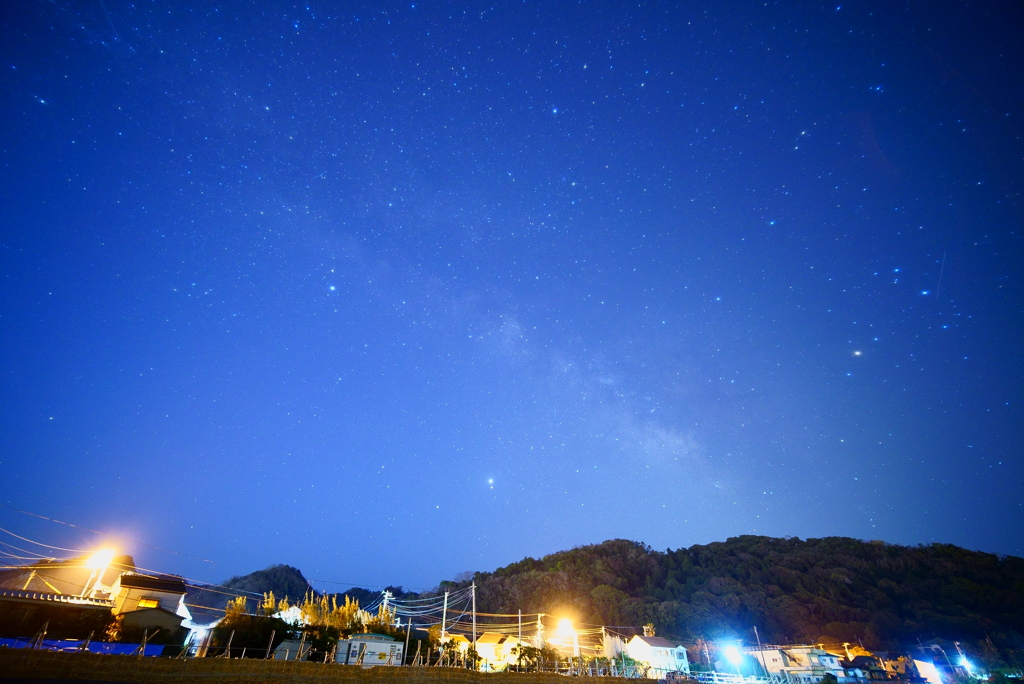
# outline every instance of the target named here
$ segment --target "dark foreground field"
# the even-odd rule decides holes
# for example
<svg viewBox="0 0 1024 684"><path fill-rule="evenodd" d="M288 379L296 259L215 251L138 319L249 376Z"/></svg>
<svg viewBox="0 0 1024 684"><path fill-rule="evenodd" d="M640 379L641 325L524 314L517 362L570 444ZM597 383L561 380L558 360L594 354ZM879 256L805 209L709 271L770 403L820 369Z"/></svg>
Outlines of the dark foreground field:
<svg viewBox="0 0 1024 684"><path fill-rule="evenodd" d="M84 680L96 682L144 684L194 684L198 682L227 684L484 684L563 684L565 678L557 674L481 673L460 669L429 667L380 667L364 669L354 666L297 662L210 658L183 659L104 655L87 653L66 653L20 649L0 649L0 684L23 684L30 680L35 684L41 684ZM602 677L599 684L628 684L626 679ZM573 680L581 684L596 678L578 677Z"/></svg>

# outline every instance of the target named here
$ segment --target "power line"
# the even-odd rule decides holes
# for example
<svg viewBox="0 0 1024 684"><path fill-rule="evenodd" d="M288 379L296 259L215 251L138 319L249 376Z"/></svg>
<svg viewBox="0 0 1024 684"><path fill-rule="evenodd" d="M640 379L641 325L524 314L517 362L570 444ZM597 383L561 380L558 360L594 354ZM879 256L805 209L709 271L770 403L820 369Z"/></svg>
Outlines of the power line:
<svg viewBox="0 0 1024 684"><path fill-rule="evenodd" d="M0 504L2 507L34 517L46 520L78 529L105 536L110 536L121 539L126 539L119 535L113 535L89 528L64 521L59 520L13 507L5 504ZM215 561L197 556L138 541L132 540L137 544L158 550L190 558L215 565L220 563Z"/></svg>
<svg viewBox="0 0 1024 684"><path fill-rule="evenodd" d="M3 528L0 528L0 532L3 532L23 541L43 547L56 550L67 551L75 553L88 553L88 551L80 549L72 549L54 546L41 543L25 537L23 537Z"/></svg>
<svg viewBox="0 0 1024 684"><path fill-rule="evenodd" d="M43 515L0 503L0 507L30 516L103 536L125 540L126 538L120 535L107 533L70 522L60 520ZM241 567L225 563L147 543L132 539L131 542L146 547L201 561L206 563L228 567ZM318 579L309 579L310 582L318 582L330 584L345 585L351 588L368 587L379 587L384 588L388 585L352 582L352 583ZM86 553L89 551L77 549L67 549L44 544L7 532L14 536L34 544L58 550ZM212 584L209 586L221 586Z"/></svg>

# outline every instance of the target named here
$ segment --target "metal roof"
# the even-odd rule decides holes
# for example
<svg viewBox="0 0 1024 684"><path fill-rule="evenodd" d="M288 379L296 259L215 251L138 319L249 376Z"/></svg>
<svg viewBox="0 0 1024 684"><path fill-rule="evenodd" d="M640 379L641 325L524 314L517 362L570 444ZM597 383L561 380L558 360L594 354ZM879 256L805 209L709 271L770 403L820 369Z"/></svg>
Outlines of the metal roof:
<svg viewBox="0 0 1024 684"><path fill-rule="evenodd" d="M29 602L41 602L90 607L112 608L113 604L110 600L41 592L0 589L0 599L10 599Z"/></svg>
<svg viewBox="0 0 1024 684"><path fill-rule="evenodd" d="M171 593L182 594L186 594L186 586L184 581L181 577L165 576L150 576L134 573L121 573L121 575L114 583L120 582L120 587L146 589Z"/></svg>

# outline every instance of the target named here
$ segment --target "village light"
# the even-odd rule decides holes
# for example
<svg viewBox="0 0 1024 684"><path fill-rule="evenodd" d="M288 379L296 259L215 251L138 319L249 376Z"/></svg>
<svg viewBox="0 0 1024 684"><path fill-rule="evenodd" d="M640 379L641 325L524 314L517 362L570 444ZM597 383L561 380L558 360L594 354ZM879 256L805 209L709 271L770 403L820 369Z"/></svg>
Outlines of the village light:
<svg viewBox="0 0 1024 684"><path fill-rule="evenodd" d="M960 661L960 665L966 669L970 674L973 668L971 664L965 656L961 656Z"/></svg>
<svg viewBox="0 0 1024 684"><path fill-rule="evenodd" d="M742 654L738 646L734 645L728 645L724 647L723 652L726 658L736 669L738 676L743 677L740 669L740 665L742 661Z"/></svg>
<svg viewBox="0 0 1024 684"><path fill-rule="evenodd" d="M104 569L110 564L114 557L115 551L111 549L101 549L93 554L86 562L86 567L95 570Z"/></svg>
<svg viewBox="0 0 1024 684"><path fill-rule="evenodd" d="M562 618L557 625L554 635L562 640L570 642L572 646L574 656L579 657L580 651L578 635L573 626L572 620L568 618Z"/></svg>
<svg viewBox="0 0 1024 684"><path fill-rule="evenodd" d="M80 597L84 597L88 595L90 591L90 584L92 584L92 591L95 591L101 583L103 575L115 556L115 551L111 549L102 549L92 554L86 561L85 566L91 570L90 576L83 587Z"/></svg>

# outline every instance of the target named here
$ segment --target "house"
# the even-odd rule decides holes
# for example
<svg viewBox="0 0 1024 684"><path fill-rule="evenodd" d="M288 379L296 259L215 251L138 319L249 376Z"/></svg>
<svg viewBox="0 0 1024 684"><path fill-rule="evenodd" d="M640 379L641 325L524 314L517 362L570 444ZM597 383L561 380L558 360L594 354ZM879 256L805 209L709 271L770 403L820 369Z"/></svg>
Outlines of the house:
<svg viewBox="0 0 1024 684"><path fill-rule="evenodd" d="M173 634L183 627L192 627L191 615L184 602L186 587L183 578L166 575L147 575L131 572L124 572L110 585L110 597L113 615L121 616L122 630L139 631L149 631L162 630L167 634Z"/></svg>
<svg viewBox="0 0 1024 684"><path fill-rule="evenodd" d="M27 565L0 570L0 588L18 591L67 596L78 596L103 599L107 598L103 582L104 576L110 576L117 573L136 570L131 556L113 556L102 568L92 567L90 557L83 556L66 560L50 559L41 559Z"/></svg>
<svg viewBox="0 0 1024 684"><path fill-rule="evenodd" d="M914 659L913 664L919 675L930 684L944 684L939 668L932 662L924 660Z"/></svg>
<svg viewBox="0 0 1024 684"><path fill-rule="evenodd" d="M509 665L517 664L518 653L512 651L519 646L520 642L518 638L514 636L492 632L483 632L476 641L476 651L481 660L481 669L485 671L504 671Z"/></svg>
<svg viewBox="0 0 1024 684"><path fill-rule="evenodd" d="M442 648L449 650L453 649L465 654L468 650L470 643L469 639L463 635L457 634L446 633L442 640Z"/></svg>
<svg viewBox="0 0 1024 684"><path fill-rule="evenodd" d="M625 652L631 658L649 667L647 678L662 679L670 672L678 672L689 673L689 664L685 647L661 637L644 635L636 635L626 643Z"/></svg>
<svg viewBox="0 0 1024 684"><path fill-rule="evenodd" d="M91 631L101 633L109 622L111 602L104 600L59 593L0 589L0 635L16 637L30 637L44 630L51 639L85 639Z"/></svg>
<svg viewBox="0 0 1024 684"><path fill-rule="evenodd" d="M930 682L936 680L949 681L956 678L973 676L965 657L952 649L958 649L956 643L943 642L937 639L933 639L920 644L914 651L913 659L919 675ZM949 652L955 653L953 659L950 658Z"/></svg>
<svg viewBox="0 0 1024 684"><path fill-rule="evenodd" d="M873 655L855 655L851 654L846 658L840 660L840 664L846 672L848 677L851 677L859 681L866 680L888 680L889 678L886 668L882 665L881 660Z"/></svg>
<svg viewBox="0 0 1024 684"><path fill-rule="evenodd" d="M147 575L131 572L121 574L110 587L110 599L113 603L113 611L115 615L145 609L160 608L178 615L184 620L191 617L184 603L186 587L183 578L167 575Z"/></svg>
<svg viewBox="0 0 1024 684"><path fill-rule="evenodd" d="M848 681L847 673L840 663L840 656L830 653L819 647L807 645L763 648L759 650L748 651L764 668L769 675L783 675L790 681L802 684L816 684L827 674L831 674L841 681Z"/></svg>

